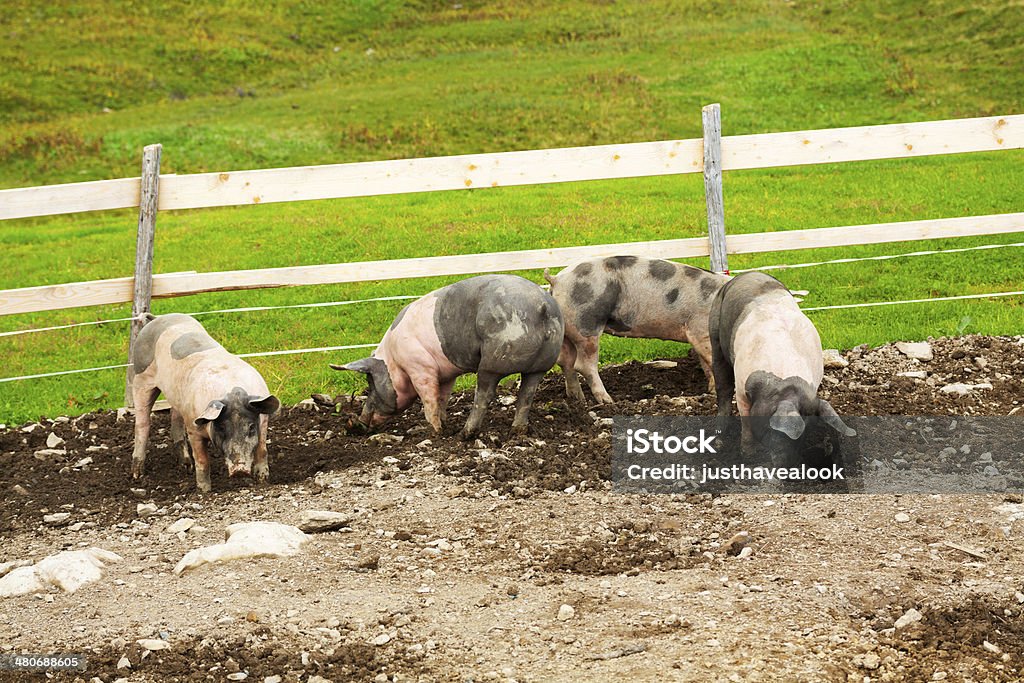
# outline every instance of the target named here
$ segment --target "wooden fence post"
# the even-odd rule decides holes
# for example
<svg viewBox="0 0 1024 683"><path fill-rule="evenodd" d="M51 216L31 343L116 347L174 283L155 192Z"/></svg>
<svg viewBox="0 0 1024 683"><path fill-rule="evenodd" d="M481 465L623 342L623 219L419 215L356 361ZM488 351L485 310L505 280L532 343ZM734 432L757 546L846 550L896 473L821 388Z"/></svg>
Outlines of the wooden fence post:
<svg viewBox="0 0 1024 683"><path fill-rule="evenodd" d="M721 123L720 105L716 103L702 108L704 179L707 211L711 270L720 273L728 273L722 180Z"/></svg>
<svg viewBox="0 0 1024 683"><path fill-rule="evenodd" d="M138 226L134 279L134 294L132 312L133 318L149 312L151 300L155 227L158 202L160 164L162 145L154 144L145 147L142 161ZM133 408L132 385L134 370L131 363L132 351L137 336L143 325L143 321L136 319L130 323L129 355L126 381L125 400L126 407Z"/></svg>

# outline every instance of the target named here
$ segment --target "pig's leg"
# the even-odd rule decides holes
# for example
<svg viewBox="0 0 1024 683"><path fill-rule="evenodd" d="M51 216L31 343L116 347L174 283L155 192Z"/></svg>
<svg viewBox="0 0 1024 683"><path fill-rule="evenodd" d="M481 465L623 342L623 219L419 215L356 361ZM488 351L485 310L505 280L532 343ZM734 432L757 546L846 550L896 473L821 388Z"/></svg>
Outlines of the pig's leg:
<svg viewBox="0 0 1024 683"><path fill-rule="evenodd" d="M566 394L572 400L581 404L586 405L586 399L579 381L575 366L577 355L577 349L575 343L566 337L563 341L559 358L558 363L562 370L566 387Z"/></svg>
<svg viewBox="0 0 1024 683"><path fill-rule="evenodd" d="M254 457L253 468L253 475L258 483L266 483L269 478L269 468L267 442L267 434L269 419L269 415L261 414L259 422L259 439Z"/></svg>
<svg viewBox="0 0 1024 683"><path fill-rule="evenodd" d="M447 405L455 385L455 379L440 384L439 388L438 411L440 422L442 428L446 426L448 421Z"/></svg>
<svg viewBox="0 0 1024 683"><path fill-rule="evenodd" d="M516 435L526 435L528 427L529 412L536 392L545 373L544 372L522 375L516 403L516 410L511 432Z"/></svg>
<svg viewBox="0 0 1024 683"><path fill-rule="evenodd" d="M698 330L697 334L693 334L689 340L693 348L694 353L698 356L699 361L703 371L708 381L708 392L711 393L715 392L716 381L712 367L713 361L713 355L710 340Z"/></svg>
<svg viewBox="0 0 1024 683"><path fill-rule="evenodd" d="M143 475L151 423L151 411L160 392L159 388L152 387L142 382L133 383L133 402L135 409L134 442L131 471L134 479L139 479Z"/></svg>
<svg viewBox="0 0 1024 683"><path fill-rule="evenodd" d="M577 345L578 356L576 364L576 368L586 379L590 387L591 392L598 403L609 404L614 402L606 390L598 372L599 337L588 337L583 340L582 345Z"/></svg>
<svg viewBox="0 0 1024 683"><path fill-rule="evenodd" d="M203 435L189 430L189 441L192 449L193 457L195 464L195 473L197 489L202 492L211 492L210 468L208 448L206 439Z"/></svg>
<svg viewBox="0 0 1024 683"><path fill-rule="evenodd" d="M422 403L425 417L436 433L440 434L443 426L446 398L442 398L441 389L435 373L412 374L410 376L414 388Z"/></svg>
<svg viewBox="0 0 1024 683"><path fill-rule="evenodd" d="M717 430L719 434L725 434L728 426L731 404L735 387L735 376L730 363L720 353L714 353L712 367L712 374L715 384L717 404Z"/></svg>
<svg viewBox="0 0 1024 683"><path fill-rule="evenodd" d="M172 447L180 448L179 459L179 463L186 471L191 472L193 468L193 461L189 448L186 430L183 418L180 412L176 409L172 407L170 410L170 416L171 422L170 431L172 442Z"/></svg>
<svg viewBox="0 0 1024 683"><path fill-rule="evenodd" d="M481 427L488 406L496 396L498 382L502 376L484 371L478 371L477 384L474 399L474 404L466 424L460 434L460 438L467 440L475 436Z"/></svg>

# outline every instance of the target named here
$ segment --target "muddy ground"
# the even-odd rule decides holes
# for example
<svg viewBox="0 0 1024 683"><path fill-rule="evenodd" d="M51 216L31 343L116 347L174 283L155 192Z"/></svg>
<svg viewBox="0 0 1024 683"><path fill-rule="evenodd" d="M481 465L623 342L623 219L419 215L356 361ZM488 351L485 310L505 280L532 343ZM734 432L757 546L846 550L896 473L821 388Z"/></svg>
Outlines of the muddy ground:
<svg viewBox="0 0 1024 683"><path fill-rule="evenodd" d="M430 434L416 409L383 430L397 439L346 434L347 402L289 407L271 422L271 485L261 488L215 471L212 494L201 495L171 457L166 413L156 415L147 477L131 481L132 418L104 412L0 430L0 560L38 559L61 550L97 546L121 555L104 580L69 594L58 591L0 601L0 653L85 653L89 670L63 679L220 681L280 676L282 680L599 680L1018 681L1024 666L1024 506L1019 496L623 495L610 492L608 416L624 414L710 414L715 404L696 362L684 357L670 370L632 363L601 371L616 405L579 409L566 405L560 375L548 376L538 396L529 437L508 440L513 386L505 388L478 443ZM848 367L828 370L821 392L844 415L1012 414L1024 405L1024 339L973 337L933 340L934 361L911 361L890 346L847 351ZM169 570L192 547L220 542L228 523L262 519L296 524L302 510L334 510L351 516L348 529L312 536L299 556L201 567L178 577ZM750 532L753 554L742 559L723 552L722 544L740 530ZM453 431L468 415L470 394L452 397ZM938 391L950 382L992 384L959 397ZM37 456L51 432L64 439L64 454ZM142 656L141 638L163 638L171 647ZM198 524L179 536L164 529L186 515ZM135 506L152 501L158 514L139 520ZM58 527L43 523L44 514L70 512ZM911 608L923 617L907 626L894 626ZM926 370L926 380L895 376L906 370ZM26 674L0 671L0 680L24 680Z"/></svg>

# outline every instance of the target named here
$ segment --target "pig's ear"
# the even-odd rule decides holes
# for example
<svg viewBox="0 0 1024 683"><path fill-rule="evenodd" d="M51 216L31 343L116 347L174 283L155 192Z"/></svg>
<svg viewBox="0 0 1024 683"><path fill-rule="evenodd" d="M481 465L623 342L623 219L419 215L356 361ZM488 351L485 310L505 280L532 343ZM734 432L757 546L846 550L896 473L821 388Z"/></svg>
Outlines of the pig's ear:
<svg viewBox="0 0 1024 683"><path fill-rule="evenodd" d="M258 413L271 415L277 412L280 407L280 401L274 395L269 395L265 397L253 396L249 396L248 405L250 409Z"/></svg>
<svg viewBox="0 0 1024 683"><path fill-rule="evenodd" d="M218 400L213 400L208 405L205 411L198 417L194 421L197 426L201 427L212 421L216 420L221 414L226 404Z"/></svg>
<svg viewBox="0 0 1024 683"><path fill-rule="evenodd" d="M844 424L839 416L831 405L825 399L819 399L818 406L818 415L823 418L825 422L841 434L850 437L857 436L857 432Z"/></svg>
<svg viewBox="0 0 1024 683"><path fill-rule="evenodd" d="M782 401L768 422L771 428L784 434L788 437L793 440L799 439L803 433L805 428L805 421L797 409L796 405L790 401Z"/></svg>
<svg viewBox="0 0 1024 683"><path fill-rule="evenodd" d="M342 365L330 364L330 367L335 370L344 370L358 372L365 374L373 374L373 361L383 362L372 357L368 357Z"/></svg>

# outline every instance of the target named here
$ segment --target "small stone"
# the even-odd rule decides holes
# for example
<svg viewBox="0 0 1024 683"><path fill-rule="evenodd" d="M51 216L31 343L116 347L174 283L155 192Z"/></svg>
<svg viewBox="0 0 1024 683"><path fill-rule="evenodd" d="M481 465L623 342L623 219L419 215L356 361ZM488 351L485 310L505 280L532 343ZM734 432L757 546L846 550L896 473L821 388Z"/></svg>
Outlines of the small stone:
<svg viewBox="0 0 1024 683"><path fill-rule="evenodd" d="M380 445L391 444L399 444L404 440L404 436L391 434L384 432L380 432L369 437L367 441Z"/></svg>
<svg viewBox="0 0 1024 683"><path fill-rule="evenodd" d="M895 622L894 627L898 630L906 627L915 622L919 621L923 618L923 614L914 608L910 608Z"/></svg>
<svg viewBox="0 0 1024 683"><path fill-rule="evenodd" d="M76 462L72 465L73 468L78 469L85 467L93 463L93 458L88 456L81 459Z"/></svg>
<svg viewBox="0 0 1024 683"><path fill-rule="evenodd" d="M738 555L750 541L751 537L749 531L741 531L735 534L722 545L723 552L730 555Z"/></svg>
<svg viewBox="0 0 1024 683"><path fill-rule="evenodd" d="M926 379L928 375L927 371L912 371L900 372L896 376L917 379Z"/></svg>
<svg viewBox="0 0 1024 683"><path fill-rule="evenodd" d="M137 505L137 515L141 520L149 517L156 513L158 508L155 503L141 503Z"/></svg>
<svg viewBox="0 0 1024 683"><path fill-rule="evenodd" d="M370 644L377 646L382 646L390 642L392 638L388 633L382 633L370 640Z"/></svg>
<svg viewBox="0 0 1024 683"><path fill-rule="evenodd" d="M65 440L54 433L52 431L48 436L46 442L47 448L54 449L65 443Z"/></svg>
<svg viewBox="0 0 1024 683"><path fill-rule="evenodd" d="M260 614L254 610L250 610L246 615L245 620L250 623L259 623L261 620Z"/></svg>
<svg viewBox="0 0 1024 683"><path fill-rule="evenodd" d="M245 672L236 672L227 675L226 678L233 681L240 681L248 679L248 674Z"/></svg>
<svg viewBox="0 0 1024 683"><path fill-rule="evenodd" d="M823 352L823 358L824 368L829 369L845 368L849 365L849 361L844 358L838 350L834 349L825 349Z"/></svg>
<svg viewBox="0 0 1024 683"><path fill-rule="evenodd" d="M161 639L140 639L135 642L143 648L150 651L156 651L168 649L170 647L170 643Z"/></svg>
<svg viewBox="0 0 1024 683"><path fill-rule="evenodd" d="M677 367L678 363L674 361L664 360L656 360L645 363L645 365L654 369L662 370L667 369L672 369Z"/></svg>
<svg viewBox="0 0 1024 683"><path fill-rule="evenodd" d="M127 669L131 669L131 663L127 656L123 656L117 661L116 667L118 670Z"/></svg>
<svg viewBox="0 0 1024 683"><path fill-rule="evenodd" d="M66 450L62 449L51 449L41 449L34 452L34 457L38 460L45 462L47 461L54 462L60 461L66 454Z"/></svg>
<svg viewBox="0 0 1024 683"><path fill-rule="evenodd" d="M987 651L997 655L1002 654L1001 648L997 645L985 640L983 643L983 648Z"/></svg>
<svg viewBox="0 0 1024 683"><path fill-rule="evenodd" d="M746 559L750 557L754 552L752 547L746 546L740 551L738 555L737 554L738 559Z"/></svg>
<svg viewBox="0 0 1024 683"><path fill-rule="evenodd" d="M271 675L273 676L268 676L263 679L263 683L281 683L283 679L280 675Z"/></svg>
<svg viewBox="0 0 1024 683"><path fill-rule="evenodd" d="M990 452L983 452L979 457L978 462L982 464L991 463L993 462L993 454Z"/></svg>
<svg viewBox="0 0 1024 683"><path fill-rule="evenodd" d="M43 522L50 526L62 526L66 524L71 516L71 513L65 512L49 514L43 516Z"/></svg>
<svg viewBox="0 0 1024 683"><path fill-rule="evenodd" d="M356 564L357 568L375 570L379 568L380 558L380 554L367 554L360 558Z"/></svg>
<svg viewBox="0 0 1024 683"><path fill-rule="evenodd" d="M931 346L928 342L897 342L895 345L897 349L907 357L927 362L932 360L934 356Z"/></svg>
<svg viewBox="0 0 1024 683"><path fill-rule="evenodd" d="M562 604L559 609L557 615L557 619L561 621L567 621L575 617L575 609L570 605L566 604Z"/></svg>
<svg viewBox="0 0 1024 683"><path fill-rule="evenodd" d="M910 522L911 518L908 514L901 512L895 514L894 519L897 523L903 523Z"/></svg>
<svg viewBox="0 0 1024 683"><path fill-rule="evenodd" d="M307 533L320 533L334 531L350 525L351 521L351 517L341 513L332 511L316 510L306 510L301 513L298 525L299 529Z"/></svg>
<svg viewBox="0 0 1024 683"><path fill-rule="evenodd" d="M858 666L865 669L872 670L878 669L881 663L881 659L880 656L874 653L868 653L864 654L861 654L854 657L854 663Z"/></svg>
<svg viewBox="0 0 1024 683"><path fill-rule="evenodd" d="M27 490L19 484L17 484L12 487L12 491L18 495L23 496L28 496L29 494Z"/></svg>
<svg viewBox="0 0 1024 683"><path fill-rule="evenodd" d="M946 671L937 671L932 674L931 680L936 681L941 681L946 679L948 675Z"/></svg>
<svg viewBox="0 0 1024 683"><path fill-rule="evenodd" d="M182 517L167 527L165 531L169 534L178 534L176 533L187 531L195 525L195 520L188 517Z"/></svg>

